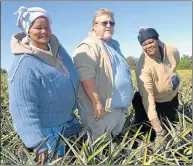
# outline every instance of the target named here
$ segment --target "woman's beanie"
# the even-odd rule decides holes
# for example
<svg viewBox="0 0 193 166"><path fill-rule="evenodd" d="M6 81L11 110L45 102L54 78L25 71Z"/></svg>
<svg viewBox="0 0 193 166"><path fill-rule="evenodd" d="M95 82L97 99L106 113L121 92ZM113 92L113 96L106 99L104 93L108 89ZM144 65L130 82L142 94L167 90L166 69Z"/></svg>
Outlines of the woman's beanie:
<svg viewBox="0 0 193 166"><path fill-rule="evenodd" d="M151 28L147 27L149 28L140 28L138 36L138 39L141 45L142 45L143 41L147 40L148 39L153 39L158 40L159 35L155 29Z"/></svg>
<svg viewBox="0 0 193 166"><path fill-rule="evenodd" d="M20 14L18 15L17 26L22 29L23 32L27 35L28 35L30 27L31 27L33 22L39 17L45 17L49 22L49 24L51 24L51 20L49 15L48 14L44 9L39 7L35 7L27 8L23 6L21 6L18 10L18 11L13 14Z"/></svg>

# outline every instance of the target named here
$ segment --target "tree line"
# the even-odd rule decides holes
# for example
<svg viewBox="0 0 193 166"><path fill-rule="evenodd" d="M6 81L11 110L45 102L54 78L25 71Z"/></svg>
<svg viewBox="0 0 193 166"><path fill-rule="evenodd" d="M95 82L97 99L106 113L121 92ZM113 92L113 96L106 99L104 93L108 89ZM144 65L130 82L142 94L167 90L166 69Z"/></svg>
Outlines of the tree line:
<svg viewBox="0 0 193 166"><path fill-rule="evenodd" d="M179 64L177 65L177 69L180 70L190 69L191 71L192 67L192 56L184 55L181 57L181 60ZM135 67L138 60L139 59L131 56L130 56L126 58L127 63L129 64L131 70L135 70ZM1 68L1 74L4 74L8 72L6 70Z"/></svg>
<svg viewBox="0 0 193 166"><path fill-rule="evenodd" d="M192 56L184 55L181 57L180 63L177 65L177 69L180 70L185 70L190 69L191 71L192 67ZM135 67L138 60L139 59L131 56L130 56L126 58L126 60L129 65L131 70L135 70Z"/></svg>
<svg viewBox="0 0 193 166"><path fill-rule="evenodd" d="M192 56L184 55L183 54L183 58L182 56L180 63L177 65L177 69L180 70L188 69L192 69Z"/></svg>

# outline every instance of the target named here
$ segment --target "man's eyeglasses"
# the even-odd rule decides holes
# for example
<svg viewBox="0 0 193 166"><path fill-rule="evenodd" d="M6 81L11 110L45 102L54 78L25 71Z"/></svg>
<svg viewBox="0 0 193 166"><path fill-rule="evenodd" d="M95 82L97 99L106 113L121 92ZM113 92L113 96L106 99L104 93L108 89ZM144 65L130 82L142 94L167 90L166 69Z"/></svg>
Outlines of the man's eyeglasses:
<svg viewBox="0 0 193 166"><path fill-rule="evenodd" d="M111 26L115 26L115 22L111 21L110 22L106 21L102 22L96 22L96 24L100 24L99 23L103 25L105 28L109 23L110 25Z"/></svg>

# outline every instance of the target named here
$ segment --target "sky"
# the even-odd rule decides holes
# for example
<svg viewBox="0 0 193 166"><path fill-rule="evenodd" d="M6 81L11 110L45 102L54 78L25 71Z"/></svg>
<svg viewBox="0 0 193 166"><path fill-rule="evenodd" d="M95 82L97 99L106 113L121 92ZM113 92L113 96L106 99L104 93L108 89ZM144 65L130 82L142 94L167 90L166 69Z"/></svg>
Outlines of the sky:
<svg viewBox="0 0 193 166"><path fill-rule="evenodd" d="M126 57L130 56L139 58L141 51L141 47L137 39L138 32L140 27L152 27L156 29L159 34L161 42L172 44L178 48L180 55L187 54L192 57L192 1L124 1L52 1L38 1L28 2L24 1L8 2L3 1L1 4L1 68L9 70L13 62L14 56L11 52L10 43L12 35L22 31L16 26L17 16L12 14L19 9L20 6L31 7L42 7L48 12L52 20L52 26L51 24L52 33L56 35L60 42L71 56L78 44L86 37L91 29L92 21L95 13L98 9L105 8L111 9L114 13L115 22L116 22L113 38L119 41L123 55Z"/></svg>

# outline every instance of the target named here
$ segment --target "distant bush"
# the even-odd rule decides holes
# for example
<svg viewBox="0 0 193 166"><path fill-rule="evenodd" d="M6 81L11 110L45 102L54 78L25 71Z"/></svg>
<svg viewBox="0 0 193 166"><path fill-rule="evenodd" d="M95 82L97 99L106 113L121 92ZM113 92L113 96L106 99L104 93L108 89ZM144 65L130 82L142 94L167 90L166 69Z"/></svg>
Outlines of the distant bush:
<svg viewBox="0 0 193 166"><path fill-rule="evenodd" d="M182 56L180 63L177 65L177 69L180 70L188 69L192 69L192 56L184 55L183 54L183 58Z"/></svg>
<svg viewBox="0 0 193 166"><path fill-rule="evenodd" d="M1 68L1 74L7 74L7 71L6 70Z"/></svg>
<svg viewBox="0 0 193 166"><path fill-rule="evenodd" d="M135 58L131 56L130 56L126 58L127 63L128 63L131 70L135 70L136 64L138 60L138 58Z"/></svg>

